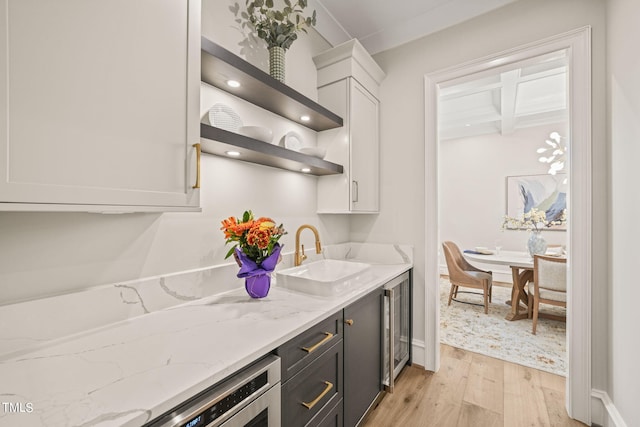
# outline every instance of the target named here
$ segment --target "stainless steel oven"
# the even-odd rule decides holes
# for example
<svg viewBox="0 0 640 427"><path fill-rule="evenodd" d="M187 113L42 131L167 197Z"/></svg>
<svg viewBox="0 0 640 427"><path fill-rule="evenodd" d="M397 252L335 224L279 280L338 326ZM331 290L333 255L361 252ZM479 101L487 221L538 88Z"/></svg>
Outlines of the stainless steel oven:
<svg viewBox="0 0 640 427"><path fill-rule="evenodd" d="M269 356L241 370L228 379L219 384L215 385L180 405L173 410L146 425L148 427L279 427L281 423L281 396L280 383L281 377L280 358L273 355Z"/></svg>
<svg viewBox="0 0 640 427"><path fill-rule="evenodd" d="M384 383L386 391L393 393L395 379L406 364L410 362L411 350L411 272L406 272L385 284L385 311L384 362Z"/></svg>

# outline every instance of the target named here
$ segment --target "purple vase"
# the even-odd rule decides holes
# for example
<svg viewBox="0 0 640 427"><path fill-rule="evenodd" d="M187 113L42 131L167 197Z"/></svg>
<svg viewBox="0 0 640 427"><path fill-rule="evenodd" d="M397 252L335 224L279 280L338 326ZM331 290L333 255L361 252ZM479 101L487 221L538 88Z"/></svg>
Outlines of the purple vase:
<svg viewBox="0 0 640 427"><path fill-rule="evenodd" d="M270 287L271 276L270 273L264 273L245 278L245 288L248 294L253 298L262 298L266 297L269 291Z"/></svg>

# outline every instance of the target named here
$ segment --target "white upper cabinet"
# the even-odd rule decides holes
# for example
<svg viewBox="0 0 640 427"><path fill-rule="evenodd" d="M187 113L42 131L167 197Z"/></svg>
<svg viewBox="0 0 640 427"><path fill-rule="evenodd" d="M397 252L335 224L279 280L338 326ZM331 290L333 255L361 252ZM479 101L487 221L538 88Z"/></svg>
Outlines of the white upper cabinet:
<svg viewBox="0 0 640 427"><path fill-rule="evenodd" d="M197 180L197 144L199 139L200 39L200 2L167 0L0 0L0 21L9 24L0 37L0 210L152 211L199 210L199 190L193 188Z"/></svg>
<svg viewBox="0 0 640 427"><path fill-rule="evenodd" d="M327 148L326 160L344 165L343 175L325 176L318 178L318 198L317 207L318 213L379 213L379 112L378 87L385 75L357 40L352 40L314 57L318 71L318 97L320 103L344 118L344 127L325 131L318 133L318 145Z"/></svg>

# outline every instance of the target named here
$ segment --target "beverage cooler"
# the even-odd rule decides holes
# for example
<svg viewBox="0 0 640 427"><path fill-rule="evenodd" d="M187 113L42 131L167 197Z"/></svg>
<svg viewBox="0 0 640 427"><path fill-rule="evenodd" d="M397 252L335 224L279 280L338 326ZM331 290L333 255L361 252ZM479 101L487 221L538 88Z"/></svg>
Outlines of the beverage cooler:
<svg viewBox="0 0 640 427"><path fill-rule="evenodd" d="M412 317L411 312L411 270L393 279L384 286L385 291L384 306L384 351L383 376L385 388L388 392L393 393L394 381L405 365L410 363L411 357L411 321Z"/></svg>

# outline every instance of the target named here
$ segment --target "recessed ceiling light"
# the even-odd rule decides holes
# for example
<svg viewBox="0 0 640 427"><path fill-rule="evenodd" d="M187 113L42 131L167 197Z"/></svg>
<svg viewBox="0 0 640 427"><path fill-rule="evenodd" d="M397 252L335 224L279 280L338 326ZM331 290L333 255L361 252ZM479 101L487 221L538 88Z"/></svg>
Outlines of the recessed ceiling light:
<svg viewBox="0 0 640 427"><path fill-rule="evenodd" d="M311 172L311 169L309 168L304 168L300 170L303 171L301 172L307 173Z"/></svg>
<svg viewBox="0 0 640 427"><path fill-rule="evenodd" d="M236 151L226 151L225 153L229 156L233 157L237 157L240 156L240 152Z"/></svg>
<svg viewBox="0 0 640 427"><path fill-rule="evenodd" d="M304 115L300 117L300 120L306 122L310 120L310 116L306 115Z"/></svg>
<svg viewBox="0 0 640 427"><path fill-rule="evenodd" d="M240 87L241 85L238 81L234 80L228 80L227 83L228 86L235 88Z"/></svg>

